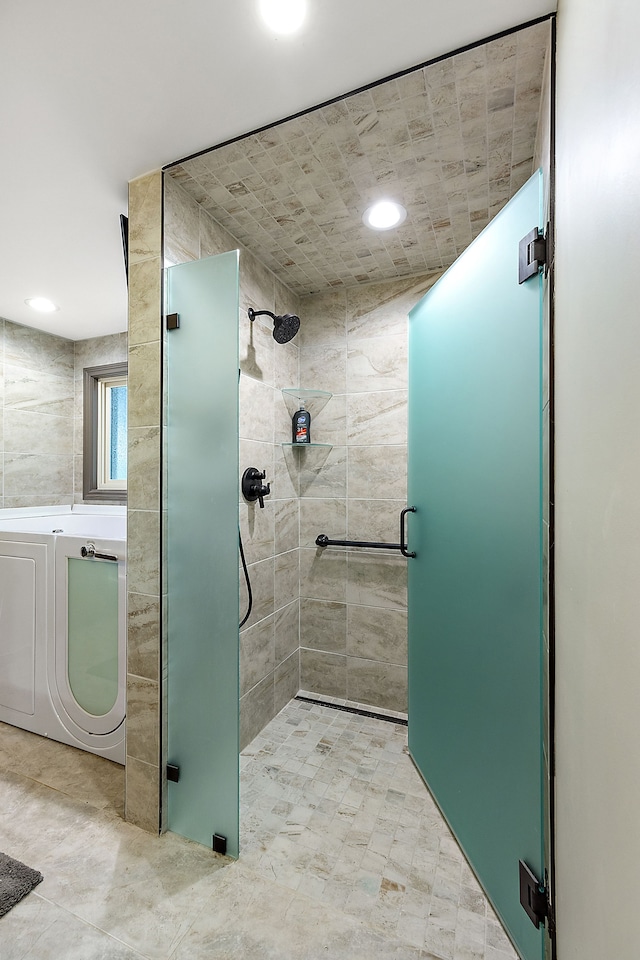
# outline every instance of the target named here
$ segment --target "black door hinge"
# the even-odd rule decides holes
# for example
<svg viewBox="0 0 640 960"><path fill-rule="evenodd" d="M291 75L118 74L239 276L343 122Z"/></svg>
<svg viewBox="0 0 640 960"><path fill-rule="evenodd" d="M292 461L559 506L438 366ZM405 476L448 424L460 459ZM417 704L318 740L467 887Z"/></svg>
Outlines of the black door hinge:
<svg viewBox="0 0 640 960"><path fill-rule="evenodd" d="M218 834L214 834L212 840L212 847L213 851L222 855L226 855L227 845L227 839L225 836Z"/></svg>
<svg viewBox="0 0 640 960"><path fill-rule="evenodd" d="M539 928L540 924L545 922L550 913L546 886L539 881L524 861L520 860L519 865L520 895L520 903L536 928Z"/></svg>
<svg viewBox="0 0 640 960"><path fill-rule="evenodd" d="M548 263L548 245L547 238L550 233L547 229L547 236L541 235L536 227L519 242L519 284L538 273L540 269Z"/></svg>
<svg viewBox="0 0 640 960"><path fill-rule="evenodd" d="M167 780L173 782L179 782L180 772L179 765L170 763L167 763L166 770Z"/></svg>
<svg viewBox="0 0 640 960"><path fill-rule="evenodd" d="M179 317L179 313L174 313L166 315L166 329L169 331L174 330L179 328L180 324Z"/></svg>

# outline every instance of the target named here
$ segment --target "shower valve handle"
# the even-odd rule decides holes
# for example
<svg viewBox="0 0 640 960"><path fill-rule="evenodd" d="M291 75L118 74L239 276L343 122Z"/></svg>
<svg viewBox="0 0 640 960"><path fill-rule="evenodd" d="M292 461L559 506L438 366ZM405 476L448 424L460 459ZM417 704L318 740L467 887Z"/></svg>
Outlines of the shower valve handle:
<svg viewBox="0 0 640 960"><path fill-rule="evenodd" d="M245 469L242 479L242 493L245 499L250 502L254 502L258 499L260 508L264 508L264 497L270 494L270 484L260 482L266 478L266 471L261 472L253 467Z"/></svg>

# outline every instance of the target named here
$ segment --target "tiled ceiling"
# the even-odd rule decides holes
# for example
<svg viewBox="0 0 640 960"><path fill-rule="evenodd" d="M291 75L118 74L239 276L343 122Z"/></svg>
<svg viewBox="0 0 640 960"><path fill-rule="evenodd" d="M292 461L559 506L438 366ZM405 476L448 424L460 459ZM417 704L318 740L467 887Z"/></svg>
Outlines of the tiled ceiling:
<svg viewBox="0 0 640 960"><path fill-rule="evenodd" d="M545 59L550 37L547 21L387 82L180 164L169 171L178 183L242 244L277 275L294 292L303 296L326 288L437 271L449 266L532 173ZM407 219L398 229L375 233L362 223L362 213L375 199L396 199L408 209Z"/></svg>

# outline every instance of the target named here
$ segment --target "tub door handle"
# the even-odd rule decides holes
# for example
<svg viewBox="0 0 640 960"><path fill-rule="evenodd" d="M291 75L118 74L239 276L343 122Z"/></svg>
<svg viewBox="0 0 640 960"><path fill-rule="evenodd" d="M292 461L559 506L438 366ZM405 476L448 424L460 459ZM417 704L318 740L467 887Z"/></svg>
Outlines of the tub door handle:
<svg viewBox="0 0 640 960"><path fill-rule="evenodd" d="M80 552L82 557L85 558L110 561L114 562L118 562L118 557L114 555L105 554L96 551L95 544L91 542L87 542L87 544L81 548Z"/></svg>

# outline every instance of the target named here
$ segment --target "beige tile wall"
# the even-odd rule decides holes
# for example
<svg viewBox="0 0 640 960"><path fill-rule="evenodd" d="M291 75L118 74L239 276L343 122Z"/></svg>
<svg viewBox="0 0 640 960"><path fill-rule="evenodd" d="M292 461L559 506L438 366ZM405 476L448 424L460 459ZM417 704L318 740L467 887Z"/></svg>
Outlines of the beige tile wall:
<svg viewBox="0 0 640 960"><path fill-rule="evenodd" d="M407 466L407 317L410 309L436 280L438 275L384 282L301 299L301 386L333 392L331 400L312 417L312 440L334 444L330 450L295 450L300 463L300 654L301 688L321 694L340 697L395 710L407 710L407 639L406 560L399 554L364 549L316 548L315 537L323 532L333 539L399 542L399 512L406 504Z"/></svg>
<svg viewBox="0 0 640 960"><path fill-rule="evenodd" d="M161 388L161 296L162 174L157 171L129 183L129 326L128 349L129 400L128 489L128 643L126 784L125 819L153 832L159 830L161 774L160 738L161 724L160 655L161 561L160 542Z"/></svg>
<svg viewBox="0 0 640 960"><path fill-rule="evenodd" d="M5 508L73 503L74 383L74 343L68 340L0 318L0 506Z"/></svg>

